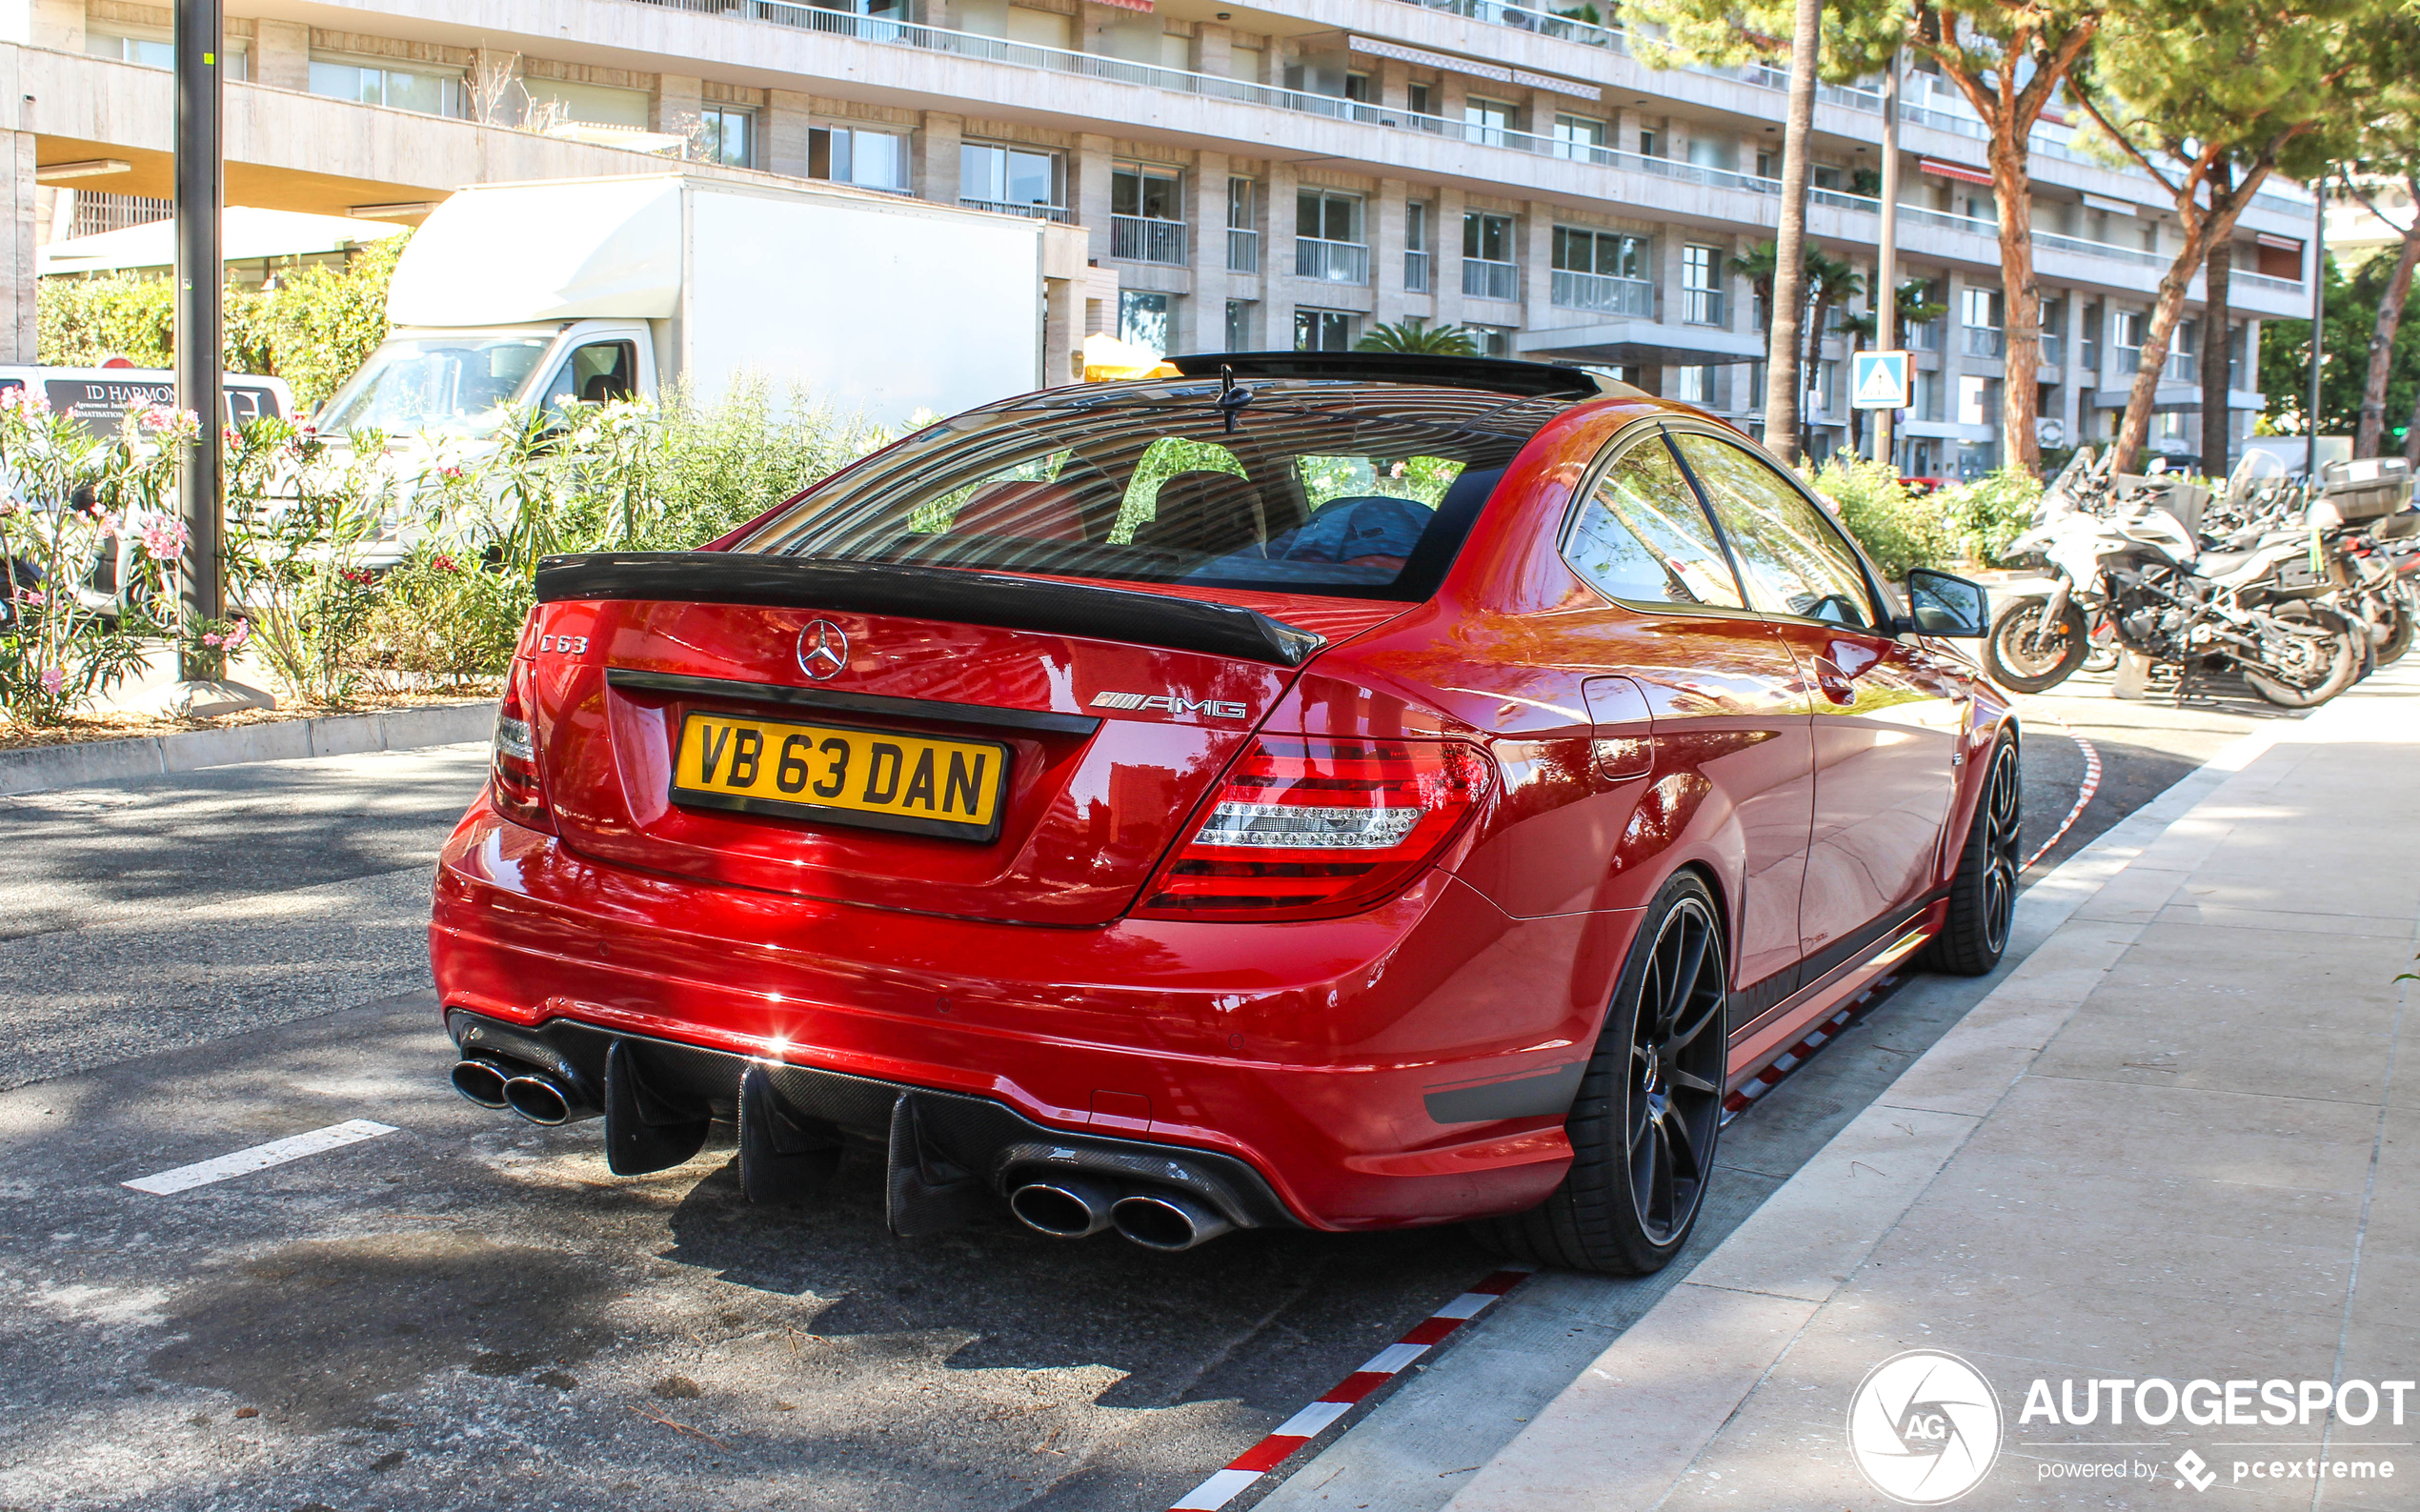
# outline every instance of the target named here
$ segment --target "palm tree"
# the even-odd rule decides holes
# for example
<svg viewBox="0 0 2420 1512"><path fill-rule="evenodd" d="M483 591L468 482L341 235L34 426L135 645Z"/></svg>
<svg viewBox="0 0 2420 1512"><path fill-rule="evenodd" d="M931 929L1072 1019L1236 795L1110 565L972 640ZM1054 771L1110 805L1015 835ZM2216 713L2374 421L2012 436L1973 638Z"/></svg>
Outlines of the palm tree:
<svg viewBox="0 0 2420 1512"><path fill-rule="evenodd" d="M1946 312L1946 305L1929 300L1929 285L1926 280L1911 279L1902 283L1897 292L1895 330L1904 347L1908 328L1935 320ZM1869 346L1878 334L1878 318L1869 307L1865 312L1845 315L1838 325L1853 352ZM1863 454L1863 410L1850 408L1851 450Z"/></svg>
<svg viewBox="0 0 2420 1512"><path fill-rule="evenodd" d="M1374 324L1354 346L1356 351L1415 354L1433 354L1454 356L1476 356L1481 353L1477 341L1467 329L1457 324L1429 328L1422 316L1411 316L1401 322Z"/></svg>
<svg viewBox="0 0 2420 1512"><path fill-rule="evenodd" d="M1750 284L1765 324L1769 324L1778 249L1773 241L1756 243L1747 252L1728 258L1724 267L1731 275L1744 279Z"/></svg>
<svg viewBox="0 0 2420 1512"><path fill-rule="evenodd" d="M1844 306L1865 291L1864 279L1847 261L1833 257L1810 241L1805 252L1806 280L1810 308L1802 370L1802 382L1810 383L1820 369L1820 354L1826 318L1833 306ZM1802 454L1810 450L1803 439Z"/></svg>

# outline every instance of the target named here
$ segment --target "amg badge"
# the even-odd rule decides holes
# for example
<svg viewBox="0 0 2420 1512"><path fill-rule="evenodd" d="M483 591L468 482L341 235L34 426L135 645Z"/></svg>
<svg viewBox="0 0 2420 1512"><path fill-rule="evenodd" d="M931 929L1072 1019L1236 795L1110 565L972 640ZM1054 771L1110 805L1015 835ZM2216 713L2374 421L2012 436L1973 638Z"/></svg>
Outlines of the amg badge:
<svg viewBox="0 0 2420 1512"><path fill-rule="evenodd" d="M1178 715L1196 713L1214 718L1241 719L1248 716L1246 706L1240 702L1215 700L1192 700L1174 695L1148 696L1137 693L1100 692L1092 699L1092 707L1126 710L1157 710Z"/></svg>

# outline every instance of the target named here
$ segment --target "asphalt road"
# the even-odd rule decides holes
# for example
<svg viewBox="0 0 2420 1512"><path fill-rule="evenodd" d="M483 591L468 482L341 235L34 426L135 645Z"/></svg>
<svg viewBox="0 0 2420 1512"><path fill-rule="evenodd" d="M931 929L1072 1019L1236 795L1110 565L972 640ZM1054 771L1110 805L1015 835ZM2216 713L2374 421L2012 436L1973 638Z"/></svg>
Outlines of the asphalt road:
<svg viewBox="0 0 2420 1512"><path fill-rule="evenodd" d="M772 1210L740 1202L726 1149L647 1179L606 1175L594 1124L547 1132L469 1107L443 1085L446 1047L427 989L423 922L434 850L482 777L483 749L449 749L211 772L124 788L0 798L0 1019L11 1027L0 1084L0 1509L599 1507L1141 1508L1163 1506L1493 1265L1456 1231L1353 1238L1247 1232L1172 1259L1114 1240L1049 1241L1002 1220L915 1243L883 1233L876 1164L858 1159L817 1206ZM1379 1412L1414 1431L1350 1437L1262 1505L1334 1504L1339 1494L1383 1483L1389 1508L1441 1505L1471 1466L1671 1282L1542 1275L1451 1346L1503 1362L1509 1385L1447 1401L1416 1368ZM1919 978L1733 1123L1696 1250L1707 1249L1963 1012L1971 985ZM2100 749L2103 785L2049 865L2268 715L2226 692L2182 709L2115 702L2088 684L2026 702L2029 835L2046 836L2070 808L2085 761L2058 720ZM124 1180L355 1118L395 1132L171 1197L128 1190ZM1363 1444L1387 1444L1381 1465L1354 1462Z"/></svg>

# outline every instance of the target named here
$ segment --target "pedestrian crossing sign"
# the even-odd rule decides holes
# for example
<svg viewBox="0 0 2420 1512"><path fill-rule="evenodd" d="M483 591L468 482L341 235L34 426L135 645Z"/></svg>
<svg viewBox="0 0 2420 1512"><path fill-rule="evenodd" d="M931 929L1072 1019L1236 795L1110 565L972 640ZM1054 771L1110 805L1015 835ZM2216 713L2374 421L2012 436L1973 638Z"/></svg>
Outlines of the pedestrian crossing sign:
<svg viewBox="0 0 2420 1512"><path fill-rule="evenodd" d="M1905 351L1871 351L1852 353L1852 404L1856 409L1905 410L1910 405L1908 353Z"/></svg>

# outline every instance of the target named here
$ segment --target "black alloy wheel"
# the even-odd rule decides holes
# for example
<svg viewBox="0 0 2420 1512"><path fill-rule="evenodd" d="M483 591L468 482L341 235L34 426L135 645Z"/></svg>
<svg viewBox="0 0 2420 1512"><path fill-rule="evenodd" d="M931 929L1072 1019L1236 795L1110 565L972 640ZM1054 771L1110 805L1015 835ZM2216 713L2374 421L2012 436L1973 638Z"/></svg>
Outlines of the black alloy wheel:
<svg viewBox="0 0 2420 1512"><path fill-rule="evenodd" d="M1645 911L1565 1126L1575 1157L1563 1181L1544 1202L1528 1212L1475 1222L1472 1231L1481 1243L1506 1256L1553 1266L1610 1274L1644 1274L1663 1268L1686 1242L1712 1181L1728 1058L1726 952L1719 914L1704 879L1684 872L1667 882Z"/></svg>
<svg viewBox="0 0 2420 1512"><path fill-rule="evenodd" d="M1981 976L1995 968L2010 938L2022 868L2023 787L2016 742L2004 735L1996 746L1950 888L1946 921L1927 946L1920 964L1955 975Z"/></svg>

